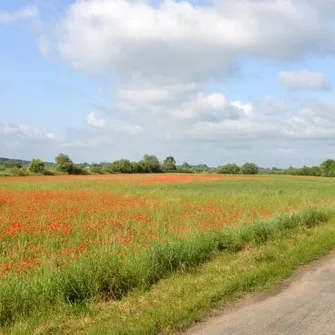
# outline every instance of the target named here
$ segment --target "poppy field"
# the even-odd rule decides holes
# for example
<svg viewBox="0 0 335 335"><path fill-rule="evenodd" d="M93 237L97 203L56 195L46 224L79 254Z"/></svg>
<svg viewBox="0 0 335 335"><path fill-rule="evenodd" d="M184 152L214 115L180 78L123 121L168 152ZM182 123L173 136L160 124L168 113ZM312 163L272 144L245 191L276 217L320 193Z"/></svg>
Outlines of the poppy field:
<svg viewBox="0 0 335 335"><path fill-rule="evenodd" d="M132 288L147 288L174 269L184 264L192 266L205 261L209 258L208 246L216 241L213 237L260 220L265 220L281 213L295 213L311 208L331 208L335 203L334 181L324 178L306 178L258 176L254 177L240 176L235 177L212 175L163 175L62 176L52 177L13 177L0 179L0 320L1 326L7 326L32 313L59 305L115 299L120 299ZM148 270L148 264L156 263L154 271ZM177 256L170 251L180 248Z"/></svg>

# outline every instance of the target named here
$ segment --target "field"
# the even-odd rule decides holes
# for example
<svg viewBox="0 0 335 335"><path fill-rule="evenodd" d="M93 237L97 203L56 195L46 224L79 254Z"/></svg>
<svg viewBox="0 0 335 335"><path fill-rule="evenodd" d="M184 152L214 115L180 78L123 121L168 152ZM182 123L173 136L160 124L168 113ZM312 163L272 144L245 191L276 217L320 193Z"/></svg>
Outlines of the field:
<svg viewBox="0 0 335 335"><path fill-rule="evenodd" d="M330 220L335 213L335 181L327 178L271 176L235 177L212 175L163 175L62 176L54 177L12 177L0 179L0 325L7 332L37 315L58 313L62 310L74 312L78 307L83 314L83 306L103 304L109 301L121 301L130 293L136 291L147 292L152 285L178 271L187 271L211 259L216 252L238 252L273 239L283 231L304 225L309 228Z"/></svg>

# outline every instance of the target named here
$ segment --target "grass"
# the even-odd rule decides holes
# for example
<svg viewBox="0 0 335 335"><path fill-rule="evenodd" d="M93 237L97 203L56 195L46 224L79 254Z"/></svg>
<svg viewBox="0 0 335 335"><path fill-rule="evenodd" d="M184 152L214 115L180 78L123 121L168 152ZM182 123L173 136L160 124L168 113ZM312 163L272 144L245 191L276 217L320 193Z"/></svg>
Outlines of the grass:
<svg viewBox="0 0 335 335"><path fill-rule="evenodd" d="M290 230L284 231L265 244L252 244L245 250L238 252L216 252L210 261L201 266L187 270L179 270L168 278L160 281L148 291L139 290L133 292L122 300L97 304L89 304L74 311L67 309L49 314L36 315L27 321L17 323L15 327L11 329L11 334L104 334L172 334L183 329L212 313L213 309L217 311L227 304L249 293L266 290L274 286L284 279L291 275L296 268L326 254L330 250L335 249L335 220L326 223L308 228L300 225Z"/></svg>
<svg viewBox="0 0 335 335"><path fill-rule="evenodd" d="M219 300L228 300L255 289L263 288L287 276L308 251L306 243L328 231L334 242L333 219L335 215L334 198L335 192L331 180L320 178L298 178L282 177L235 179L209 179L205 176L164 176L62 177L41 177L4 179L0 185L0 263L0 323L6 333L32 334L37 328L41 334L64 332L66 328L78 332L77 326L86 320L84 332L98 333L105 322L118 334L153 334L178 330L200 317ZM208 293L217 297L206 302L201 300L203 293L180 303L180 308L174 312L173 299L167 300L165 305L153 310L148 303L141 303L155 291L157 301L166 299L163 284L178 278L198 278L201 285L208 285L197 275L200 264L209 265L217 259L229 265L226 280L230 285L224 293L217 293L217 287L208 286ZM278 247L299 235L296 245L307 248L300 256L280 265L277 261L290 250L290 245L281 249L282 255L270 248ZM324 236L325 244L319 243L319 249L309 248L312 252L306 259L317 257L329 249L331 240ZM139 313L122 314L123 307L128 305ZM256 275L257 282L251 284L250 273ZM64 322L66 318L76 320L71 326ZM252 263L244 263L252 253ZM95 319L104 320L96 326ZM119 315L119 321L109 313ZM243 274L249 265L252 270ZM180 290L188 291L186 286Z"/></svg>

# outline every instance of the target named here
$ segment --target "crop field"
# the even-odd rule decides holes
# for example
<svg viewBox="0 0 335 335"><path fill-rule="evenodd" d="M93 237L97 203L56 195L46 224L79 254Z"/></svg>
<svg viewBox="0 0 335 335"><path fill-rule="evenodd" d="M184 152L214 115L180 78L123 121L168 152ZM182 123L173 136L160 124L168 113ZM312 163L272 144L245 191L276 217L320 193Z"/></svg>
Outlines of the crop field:
<svg viewBox="0 0 335 335"><path fill-rule="evenodd" d="M335 203L335 181L326 178L273 176L237 177L210 175L163 175L62 176L54 177L14 177L0 178L0 325L7 328L21 318L61 305L122 299L130 290L137 288L146 289L175 269L184 266L194 266L207 260L219 236L228 231L235 231L240 227L246 227L252 223L274 217L282 213L287 214L304 211L310 208L333 208ZM242 247L233 243L231 235L228 244L234 248Z"/></svg>

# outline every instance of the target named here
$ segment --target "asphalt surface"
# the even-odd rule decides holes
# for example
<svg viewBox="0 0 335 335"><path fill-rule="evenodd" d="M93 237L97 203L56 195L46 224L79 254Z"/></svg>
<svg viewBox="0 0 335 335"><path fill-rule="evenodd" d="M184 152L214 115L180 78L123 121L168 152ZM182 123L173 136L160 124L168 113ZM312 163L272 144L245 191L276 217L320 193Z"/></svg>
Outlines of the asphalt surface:
<svg viewBox="0 0 335 335"><path fill-rule="evenodd" d="M235 307L230 311L199 324L185 332L184 335L280 335L288 334L291 335L335 335L335 253L331 253L327 257L320 261L315 262L297 271L293 277L269 293L252 295L243 300Z"/></svg>

